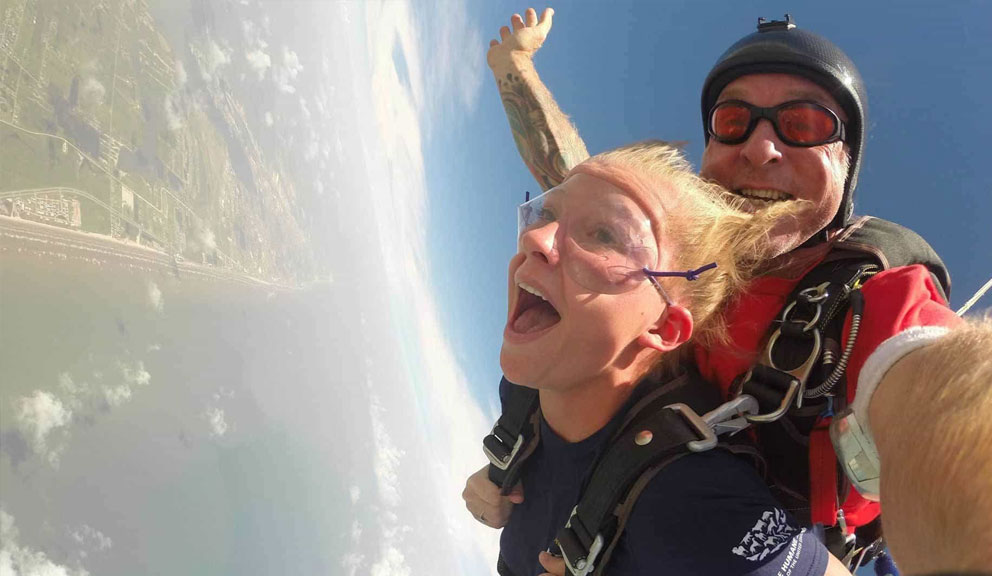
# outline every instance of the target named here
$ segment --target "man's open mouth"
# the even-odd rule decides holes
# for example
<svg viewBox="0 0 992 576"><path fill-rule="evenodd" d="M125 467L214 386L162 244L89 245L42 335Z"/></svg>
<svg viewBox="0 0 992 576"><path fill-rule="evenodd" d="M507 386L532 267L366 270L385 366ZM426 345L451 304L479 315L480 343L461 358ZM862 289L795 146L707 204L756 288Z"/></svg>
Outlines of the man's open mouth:
<svg viewBox="0 0 992 576"><path fill-rule="evenodd" d="M549 328L561 321L561 316L551 303L543 297L540 291L522 282L518 286L518 296L515 308L511 317L510 325L513 331L520 334L526 334L535 333Z"/></svg>
<svg viewBox="0 0 992 576"><path fill-rule="evenodd" d="M735 190L734 189L733 193L749 200L754 200L769 203L794 199L792 195L777 190L767 189L758 189L744 188Z"/></svg>

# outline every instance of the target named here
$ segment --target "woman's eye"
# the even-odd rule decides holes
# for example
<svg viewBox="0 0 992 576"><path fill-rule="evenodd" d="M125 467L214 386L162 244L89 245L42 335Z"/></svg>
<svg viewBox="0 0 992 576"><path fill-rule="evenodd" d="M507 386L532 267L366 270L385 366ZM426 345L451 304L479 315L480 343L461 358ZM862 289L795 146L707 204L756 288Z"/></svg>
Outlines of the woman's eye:
<svg viewBox="0 0 992 576"><path fill-rule="evenodd" d="M545 207L540 210L538 214L538 220L546 222L553 222L556 218L554 212L550 209Z"/></svg>
<svg viewBox="0 0 992 576"><path fill-rule="evenodd" d="M615 242L615 238L609 231L602 229L598 229L595 234L596 240L604 244L611 244Z"/></svg>

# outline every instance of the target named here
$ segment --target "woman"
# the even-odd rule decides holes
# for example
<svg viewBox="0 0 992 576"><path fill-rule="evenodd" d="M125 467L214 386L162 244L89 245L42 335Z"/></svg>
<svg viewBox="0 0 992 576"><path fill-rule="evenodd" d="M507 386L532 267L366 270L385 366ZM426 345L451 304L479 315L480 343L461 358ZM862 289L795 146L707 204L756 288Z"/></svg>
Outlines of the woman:
<svg viewBox="0 0 992 576"><path fill-rule="evenodd" d="M729 194L695 176L677 150L660 142L644 142L595 156L573 169L562 184L520 207L518 253L510 260L508 314L500 362L507 379L539 391L540 442L522 466L521 480L527 495L516 492L512 516L482 469L470 479L463 495L470 513L491 526L502 526L500 573L526 576L563 566L544 550L554 547L555 534L569 519L591 467L608 446L631 406L661 387L706 386L678 367L683 346L690 338L706 346L726 338L718 310L746 282L755 263L762 261L765 224L783 216L782 211L752 215L736 209ZM714 450L678 459L649 480L633 507L606 568L609 574L656 574L661 570L677 574L825 574L829 553L777 505L753 467L727 450ZM835 561L831 561L831 573L848 573ZM500 386L504 402L509 387Z"/></svg>

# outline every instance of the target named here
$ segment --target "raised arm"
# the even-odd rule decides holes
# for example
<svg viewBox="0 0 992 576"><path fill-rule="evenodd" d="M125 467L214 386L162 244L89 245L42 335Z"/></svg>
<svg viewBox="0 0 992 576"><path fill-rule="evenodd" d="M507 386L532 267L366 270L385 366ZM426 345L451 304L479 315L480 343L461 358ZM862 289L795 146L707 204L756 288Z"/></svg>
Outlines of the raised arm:
<svg viewBox="0 0 992 576"><path fill-rule="evenodd" d="M562 182L567 171L590 156L572 121L559 109L550 92L540 79L533 63L533 56L542 45L552 25L553 9L547 8L539 20L534 8L528 8L523 19L518 13L511 18L512 30L505 26L500 29L501 40L492 40L487 56L488 63L494 74L515 143L523 160L543 190L551 188Z"/></svg>
<svg viewBox="0 0 992 576"><path fill-rule="evenodd" d="M870 402L869 418L881 461L881 498L886 539L902 573L915 574L934 572L992 570L992 324L989 320L967 324L901 358L886 372Z"/></svg>

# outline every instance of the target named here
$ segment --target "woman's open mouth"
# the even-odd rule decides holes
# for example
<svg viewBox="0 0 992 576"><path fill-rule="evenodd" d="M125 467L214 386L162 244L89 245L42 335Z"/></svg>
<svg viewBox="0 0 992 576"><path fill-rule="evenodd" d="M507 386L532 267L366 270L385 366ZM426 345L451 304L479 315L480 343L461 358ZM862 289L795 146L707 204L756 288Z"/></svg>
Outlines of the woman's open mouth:
<svg viewBox="0 0 992 576"><path fill-rule="evenodd" d="M543 296L539 290L520 281L518 285L518 295L515 308L508 323L508 327L515 333L531 335L547 330L559 322L562 317L551 303Z"/></svg>

